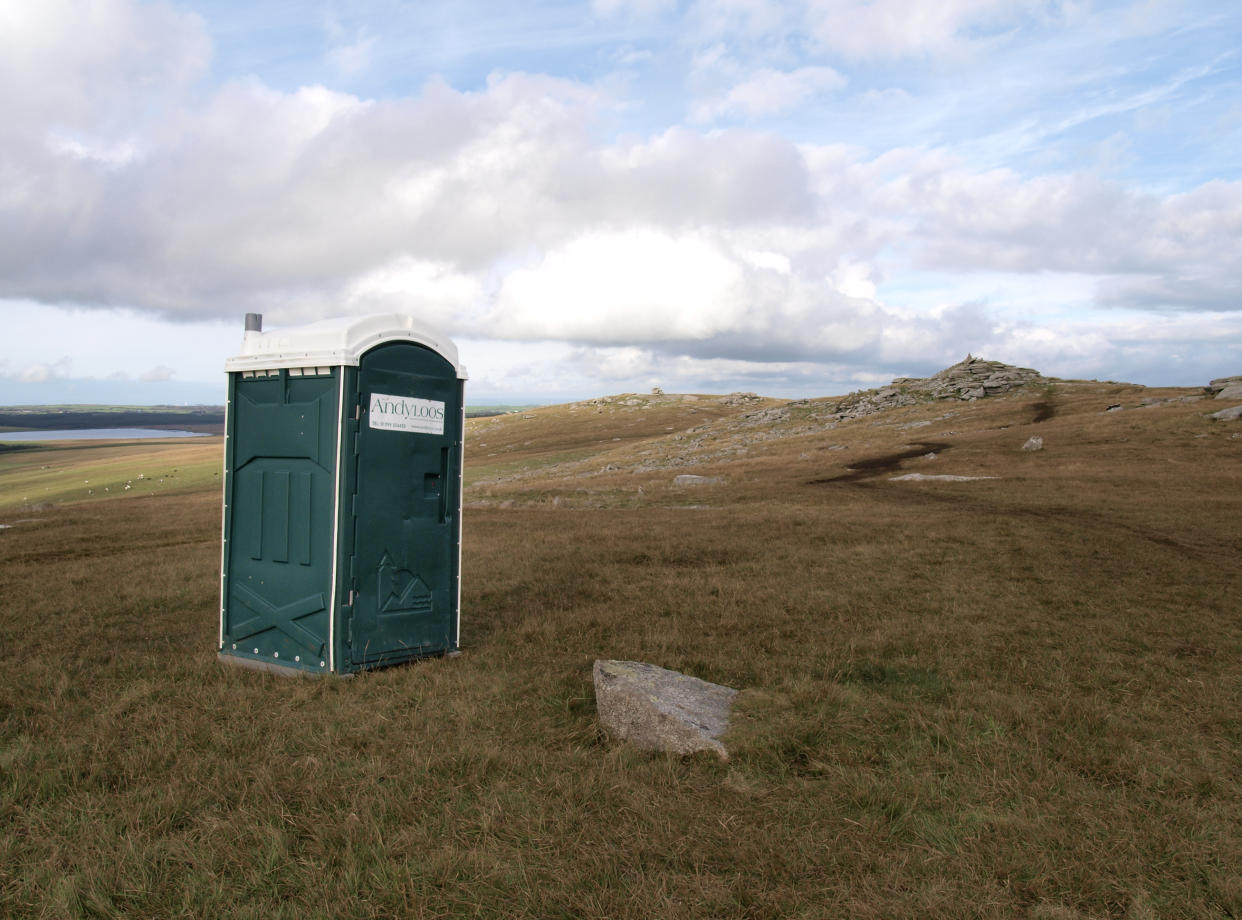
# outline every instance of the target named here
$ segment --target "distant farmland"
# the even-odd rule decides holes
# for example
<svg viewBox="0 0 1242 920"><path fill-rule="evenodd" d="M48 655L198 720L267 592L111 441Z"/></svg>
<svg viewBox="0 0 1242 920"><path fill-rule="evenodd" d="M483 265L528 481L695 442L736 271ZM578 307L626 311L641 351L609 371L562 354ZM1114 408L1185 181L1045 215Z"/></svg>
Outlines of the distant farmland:
<svg viewBox="0 0 1242 920"><path fill-rule="evenodd" d="M225 416L224 406L163 407L55 406L0 408L0 434L5 430L73 430L103 428L169 428L216 433L222 433Z"/></svg>

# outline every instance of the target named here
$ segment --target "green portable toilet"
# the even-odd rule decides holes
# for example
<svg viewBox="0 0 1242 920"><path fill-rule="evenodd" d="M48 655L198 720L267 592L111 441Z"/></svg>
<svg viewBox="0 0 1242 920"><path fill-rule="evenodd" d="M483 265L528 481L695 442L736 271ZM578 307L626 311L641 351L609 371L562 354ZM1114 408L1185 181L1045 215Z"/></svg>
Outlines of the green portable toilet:
<svg viewBox="0 0 1242 920"><path fill-rule="evenodd" d="M457 650L459 640L461 503L465 374L453 342L408 316L395 314L332 320L264 333L259 315L248 314L241 353L225 362L228 374L219 653L222 661L281 672L344 673Z"/></svg>

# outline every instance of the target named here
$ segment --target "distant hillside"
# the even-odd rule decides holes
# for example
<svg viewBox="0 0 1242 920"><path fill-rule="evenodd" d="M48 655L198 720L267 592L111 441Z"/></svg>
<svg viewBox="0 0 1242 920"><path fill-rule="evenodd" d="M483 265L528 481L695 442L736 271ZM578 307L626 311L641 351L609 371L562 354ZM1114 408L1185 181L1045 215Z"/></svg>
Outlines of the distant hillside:
<svg viewBox="0 0 1242 920"><path fill-rule="evenodd" d="M73 430L122 427L173 428L186 430L222 432L225 411L223 406L157 406L147 407L125 406L68 406L0 407L0 429L37 430Z"/></svg>
<svg viewBox="0 0 1242 920"><path fill-rule="evenodd" d="M704 501L708 493L728 494L733 502L740 482L776 478L792 493L811 483L852 481L898 471L951 476L1002 476L1010 473L1015 450L1029 437L1048 435L1076 446L1098 444L1104 432L1120 426L1127 431L1159 430L1175 419L1195 436L1229 437L1235 433L1207 417L1230 401L1212 398L1218 389L1228 397L1227 379L1202 388L1149 388L1135 384L1051 378L1032 370L970 356L928 378L899 378L886 386L839 396L792 400L769 399L752 394L624 394L470 422L467 432L467 496L475 507L503 504L589 508ZM733 485L689 493L674 480L683 473Z"/></svg>
<svg viewBox="0 0 1242 920"><path fill-rule="evenodd" d="M57 406L0 407L0 430L75 430L124 427L167 428L222 434L225 420L225 407L219 406L167 407ZM531 406L467 406L465 415L469 418L497 416L528 410Z"/></svg>

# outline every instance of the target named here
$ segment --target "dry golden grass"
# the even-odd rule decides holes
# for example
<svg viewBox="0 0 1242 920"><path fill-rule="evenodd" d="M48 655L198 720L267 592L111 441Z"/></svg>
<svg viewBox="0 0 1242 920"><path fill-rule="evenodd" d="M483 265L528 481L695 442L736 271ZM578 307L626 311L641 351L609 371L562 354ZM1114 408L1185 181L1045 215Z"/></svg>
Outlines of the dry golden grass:
<svg viewBox="0 0 1242 920"><path fill-rule="evenodd" d="M220 667L214 659L219 500L208 487L143 500L62 505L0 534L0 667L0 913L14 916L485 917L1224 917L1242 914L1242 574L1242 427L1206 420L1206 402L1135 408L1151 392L1109 384L1061 383L1050 391L904 409L831 427L802 418L748 426L736 410L660 413L639 405L584 419L562 408L469 423L462 655L340 680L294 681ZM594 657L637 658L743 688L729 737L731 762L639 753L604 739L595 719L589 668ZM903 472L997 476L970 482L892 481ZM716 485L674 487L678 472L721 477ZM1033 433L1045 437L1043 452L1020 450ZM1055 414L1038 424L1036 403L1052 401ZM916 445L945 444L928 460Z"/></svg>

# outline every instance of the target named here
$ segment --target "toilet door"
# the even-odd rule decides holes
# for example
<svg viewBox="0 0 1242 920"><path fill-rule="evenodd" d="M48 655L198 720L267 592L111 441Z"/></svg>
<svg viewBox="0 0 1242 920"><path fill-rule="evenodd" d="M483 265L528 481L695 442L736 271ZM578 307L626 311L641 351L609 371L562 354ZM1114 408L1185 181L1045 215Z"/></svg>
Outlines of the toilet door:
<svg viewBox="0 0 1242 920"><path fill-rule="evenodd" d="M223 562L221 650L224 654L297 669L323 671L328 667L329 613L333 573L333 513L339 368L233 373L229 413L228 468L225 487L226 527Z"/></svg>
<svg viewBox="0 0 1242 920"><path fill-rule="evenodd" d="M356 664L373 664L450 651L456 645L461 429L461 385L451 364L429 348L400 341L380 346L364 354L360 360L352 566L353 622L350 634L351 658Z"/></svg>

